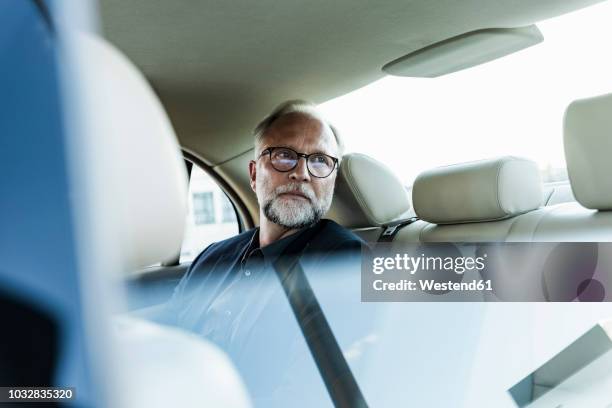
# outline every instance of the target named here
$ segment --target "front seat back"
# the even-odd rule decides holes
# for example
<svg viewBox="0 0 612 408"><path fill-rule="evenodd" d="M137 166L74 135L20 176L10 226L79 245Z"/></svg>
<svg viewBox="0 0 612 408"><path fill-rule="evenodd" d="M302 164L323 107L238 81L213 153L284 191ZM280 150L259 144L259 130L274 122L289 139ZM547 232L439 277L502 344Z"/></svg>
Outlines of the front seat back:
<svg viewBox="0 0 612 408"><path fill-rule="evenodd" d="M99 38L79 33L72 33L74 39L67 48L76 64L65 80L71 87L76 115L73 132L73 149L76 198L81 208L77 224L81 241L81 266L84 294L89 306L83 313L88 324L93 366L100 370L91 377L105 380L106 399L102 405L131 407L200 406L217 406L242 407L249 406L248 396L240 378L224 353L207 341L182 332L136 319L126 319L108 325L109 313L121 308L122 293L113 283L122 274L175 257L180 249L185 221L187 192L186 171L174 131L160 102L144 77L117 49Z"/></svg>

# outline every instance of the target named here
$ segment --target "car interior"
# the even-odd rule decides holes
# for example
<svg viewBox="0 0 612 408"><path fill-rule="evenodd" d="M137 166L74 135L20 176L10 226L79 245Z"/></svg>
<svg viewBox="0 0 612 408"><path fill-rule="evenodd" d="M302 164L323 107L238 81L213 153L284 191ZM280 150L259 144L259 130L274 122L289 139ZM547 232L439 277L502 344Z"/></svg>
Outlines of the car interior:
<svg viewBox="0 0 612 408"><path fill-rule="evenodd" d="M249 4L229 3L220 4L192 3L185 9L182 4L159 1L105 1L100 4L102 28L107 41L120 50L141 70L160 99L175 130L184 157L212 177L231 200L243 231L258 225L258 207L245 170L253 155L252 127L280 101L297 97L321 103L362 87L387 74L434 78L521 50L544 40L534 23L597 3L588 1L502 2L467 2L458 7L450 2L388 1L375 4L338 1L300 4L294 2ZM348 152L341 161L333 204L327 217L350 229L371 244L390 241L396 249L411 244L445 242L612 242L612 201L606 153L612 149L606 112L612 107L612 96L594 96L569 104L564 116L557 118L563 130L558 139L564 148L569 181L543 182L537 164L527 158L502 156L422 170L409 187L388 166L363 152ZM130 287L144 299L133 306L154 306L170 296L173 284L184 274L190 263L178 263L178 254L160 265L131 275ZM580 322L607 316L607 309L598 309ZM538 331L556 331L538 321ZM486 406L486 398L473 397L479 406ZM538 314L527 307L524 316ZM335 332L341 341L342 329ZM327 303L321 294L324 310Z"/></svg>
<svg viewBox="0 0 612 408"><path fill-rule="evenodd" d="M368 84L389 73L430 78L478 64L541 42L534 23L594 4L598 1L498 2L494 4L471 2L457 8L445 3L390 1L374 6L337 1L323 4L231 4L210 6L206 2L188 5L159 1L122 1L105 0L99 3L102 34L141 70L161 100L179 140L184 157L210 175L233 203L242 230L257 226L259 214L256 199L249 186L247 168L253 154L252 128L280 101L297 97L321 103ZM455 242L610 241L608 181L593 174L605 174L606 158L590 154L606 151L605 122L586 120L596 109L605 109L606 97L572 103L565 118L557 118L564 126L563 138L570 181L541 183L535 163L512 157L484 158L482 162L457 164L439 169L423 169L412 186L405 187L385 165L362 153L348 153L341 163L334 202L327 216L356 232L368 242L377 242L386 226L411 223L394 230L393 242ZM155 286L157 279L176 281L189 265L179 263L177 253L162 266L134 276L134 283ZM527 26L526 33L501 30ZM397 65L405 60L399 73L388 67ZM323 26L323 30L309 30L314 26ZM430 71L433 64L440 72ZM350 7L350 19L344 15Z"/></svg>
<svg viewBox="0 0 612 408"><path fill-rule="evenodd" d="M248 164L253 157L253 127L281 101L298 98L321 104L364 87L388 75L437 79L511 54L546 41L535 24L603 2L599 0L428 1L424 0L347 1L232 1L100 0L93 12L99 24L88 30L74 29L59 15L46 14L65 43L58 56L63 87L72 100L66 122L70 198L79 203L74 227L77 266L88 274L79 284L89 332L100 355L91 360L103 367L108 388L121 391L104 401L104 406L369 406L359 399L341 399L343 378L329 400L313 360L298 363L300 391L296 393L291 373L274 372L276 338L299 332L288 305L275 304L277 313L262 318L250 340L259 347L240 351L254 359L252 366L240 365L212 343L136 318L150 316L165 304L192 263L181 256L190 221L197 210L191 183L201 170L231 205L225 209L236 221L237 233L259 226L259 207L249 183ZM602 87L600 94L572 101L559 121L569 180L543 181L537 162L511 154L423 169L409 186L387 164L364 152L352 151L342 156L329 218L354 232L372 247L385 243L395 248L432 243L612 243L612 166L608 156L612 149L612 93ZM599 322L612 317L612 309L604 303L496 303L360 302L358 278L338 272L337 276L311 277L312 287L356 382L370 406L430 406L499 407L530 406L536 387L542 396L562 382L544 374L530 375ZM409 135L388 148L410 160L412 154L436 155L436 151L410 151L421 135ZM578 387L587 396L566 406L598 406L609 397L599 384L596 392ZM558 407L564 400L551 392L536 405ZM277 379L282 386L276 395L256 392ZM291 352L308 356L308 350L302 342ZM105 315L121 314L120 324L107 322ZM612 350L606 336L602 341L601 356ZM116 345L103 334L118 332ZM610 254L601 254L598 263L611 262ZM521 380L537 382L524 389ZM113 354L118 343L122 354ZM193 255L207 247L202 243Z"/></svg>

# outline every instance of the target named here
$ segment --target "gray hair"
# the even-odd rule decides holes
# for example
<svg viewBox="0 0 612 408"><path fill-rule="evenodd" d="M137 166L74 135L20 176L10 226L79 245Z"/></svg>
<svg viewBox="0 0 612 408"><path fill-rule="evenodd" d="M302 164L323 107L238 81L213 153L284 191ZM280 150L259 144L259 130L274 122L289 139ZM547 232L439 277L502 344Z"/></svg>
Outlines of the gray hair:
<svg viewBox="0 0 612 408"><path fill-rule="evenodd" d="M262 143L266 133L276 120L286 115L294 113L299 113L320 121L331 129L336 141L338 148L338 158L341 159L344 149L344 145L337 129L322 116L314 103L303 100L296 99L286 101L280 104L256 126L254 130L255 146L255 155L258 155L257 147Z"/></svg>

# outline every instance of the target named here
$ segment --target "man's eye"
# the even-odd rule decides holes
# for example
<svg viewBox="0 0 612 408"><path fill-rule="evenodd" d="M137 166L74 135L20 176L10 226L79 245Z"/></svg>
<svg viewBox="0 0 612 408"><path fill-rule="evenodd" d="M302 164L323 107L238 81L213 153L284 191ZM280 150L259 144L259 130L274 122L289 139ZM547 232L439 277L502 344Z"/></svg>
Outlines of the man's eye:
<svg viewBox="0 0 612 408"><path fill-rule="evenodd" d="M329 161L329 159L325 156L321 155L311 156L311 160L313 164L327 165Z"/></svg>
<svg viewBox="0 0 612 408"><path fill-rule="evenodd" d="M289 159L293 157L294 156L290 153L292 152L282 150L277 152L276 157L282 159Z"/></svg>

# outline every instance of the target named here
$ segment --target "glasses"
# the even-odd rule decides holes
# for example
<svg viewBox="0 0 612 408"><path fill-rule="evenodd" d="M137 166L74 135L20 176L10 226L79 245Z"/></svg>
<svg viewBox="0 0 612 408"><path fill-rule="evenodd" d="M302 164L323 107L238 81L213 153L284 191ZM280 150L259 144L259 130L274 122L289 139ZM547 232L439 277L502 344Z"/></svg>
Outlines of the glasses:
<svg viewBox="0 0 612 408"><path fill-rule="evenodd" d="M260 154L260 158L265 155L269 155L271 165L276 170L280 172L289 172L297 167L300 157L305 158L309 174L314 177L319 178L326 178L332 173L337 166L338 160L337 158L321 153L306 154L297 152L292 149L283 147L269 147Z"/></svg>

